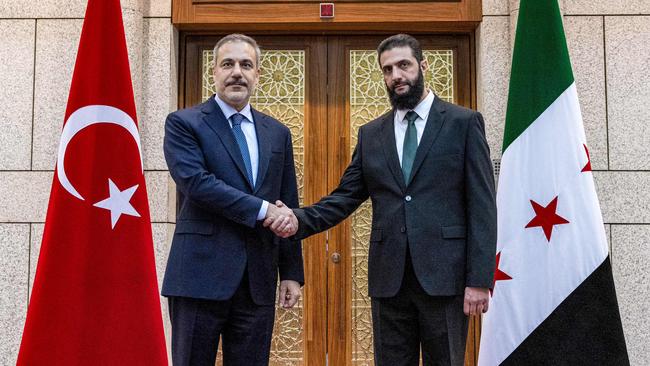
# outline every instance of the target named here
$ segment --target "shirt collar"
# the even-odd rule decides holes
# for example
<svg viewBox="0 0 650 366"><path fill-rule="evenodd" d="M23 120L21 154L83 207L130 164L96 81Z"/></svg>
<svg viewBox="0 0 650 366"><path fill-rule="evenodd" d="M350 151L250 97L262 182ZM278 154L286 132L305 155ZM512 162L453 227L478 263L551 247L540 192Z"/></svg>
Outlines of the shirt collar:
<svg viewBox="0 0 650 366"><path fill-rule="evenodd" d="M428 90L428 94L413 110L420 118L426 121L434 100L434 93L430 90ZM406 113L411 110L405 109L397 109L396 112L396 117L397 121L403 121Z"/></svg>
<svg viewBox="0 0 650 366"><path fill-rule="evenodd" d="M219 98L219 96L215 94L214 99L220 108L227 120L229 120L234 114L238 113L243 115L249 122L253 123L252 109L251 108L250 103L247 103L241 111L238 111L234 108Z"/></svg>

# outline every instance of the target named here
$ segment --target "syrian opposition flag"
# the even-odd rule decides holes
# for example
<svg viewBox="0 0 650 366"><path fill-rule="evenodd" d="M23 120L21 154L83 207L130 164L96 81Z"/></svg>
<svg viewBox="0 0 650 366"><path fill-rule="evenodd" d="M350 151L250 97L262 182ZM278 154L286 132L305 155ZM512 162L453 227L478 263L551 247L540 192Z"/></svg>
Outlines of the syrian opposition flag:
<svg viewBox="0 0 650 366"><path fill-rule="evenodd" d="M19 365L167 365L167 359L155 268L150 218L127 52L119 0L89 0L81 36L62 132L38 265L18 359Z"/></svg>
<svg viewBox="0 0 650 366"><path fill-rule="evenodd" d="M497 198L498 212L498 238L494 286L489 312L484 316L479 356L479 366L510 365L629 365L614 287L604 227L592 175L588 148L557 0L521 0L516 34Z"/></svg>

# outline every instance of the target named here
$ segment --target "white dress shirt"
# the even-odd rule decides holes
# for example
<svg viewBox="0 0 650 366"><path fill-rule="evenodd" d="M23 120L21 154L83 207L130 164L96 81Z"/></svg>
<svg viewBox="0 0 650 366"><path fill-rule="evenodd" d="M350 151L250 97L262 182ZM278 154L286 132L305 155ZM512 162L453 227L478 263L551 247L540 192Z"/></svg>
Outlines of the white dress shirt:
<svg viewBox="0 0 650 366"><path fill-rule="evenodd" d="M215 95L215 100L232 128L232 122L231 117L235 114L239 113L245 117L240 125L246 140L249 153L252 173L253 185L256 183L259 163L259 153L257 137L250 104L248 102L246 105L241 111L238 111ZM269 202L264 200L257 216L257 220L262 220L265 218Z"/></svg>
<svg viewBox="0 0 650 366"><path fill-rule="evenodd" d="M420 143L428 117L431 108L434 100L434 94L428 89L428 94L413 110L418 116L415 122L414 121L417 133L417 143ZM405 120L406 113L411 110L399 109L395 111L394 122L394 129L396 145L400 166L402 165L403 145L406 132L408 125L408 121Z"/></svg>

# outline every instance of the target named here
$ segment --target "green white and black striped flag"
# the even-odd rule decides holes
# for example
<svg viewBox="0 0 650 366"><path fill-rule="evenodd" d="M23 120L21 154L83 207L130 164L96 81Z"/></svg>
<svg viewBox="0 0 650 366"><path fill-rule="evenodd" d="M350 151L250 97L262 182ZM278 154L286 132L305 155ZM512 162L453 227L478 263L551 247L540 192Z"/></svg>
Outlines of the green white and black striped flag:
<svg viewBox="0 0 650 366"><path fill-rule="evenodd" d="M614 287L604 227L595 188L579 104L557 0L521 0L513 58L497 198L498 214L498 235L495 278L490 309L484 318L479 355L479 366L504 365L629 365Z"/></svg>

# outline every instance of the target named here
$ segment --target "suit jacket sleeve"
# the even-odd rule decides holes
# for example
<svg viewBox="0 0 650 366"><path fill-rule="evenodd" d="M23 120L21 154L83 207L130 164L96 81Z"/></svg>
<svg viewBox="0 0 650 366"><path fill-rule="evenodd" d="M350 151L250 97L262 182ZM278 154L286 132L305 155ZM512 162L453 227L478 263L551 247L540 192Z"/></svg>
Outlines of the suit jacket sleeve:
<svg viewBox="0 0 650 366"><path fill-rule="evenodd" d="M202 207L234 222L254 228L256 223L257 215L262 204L262 199L241 191L225 183L207 170L202 149L188 123L173 112L167 118L165 126L164 147L164 154L170 173L176 184L178 189L190 199Z"/></svg>
<svg viewBox="0 0 650 366"><path fill-rule="evenodd" d="M489 148L485 136L483 116L479 113L474 113L468 128L465 156L465 177L466 187L465 192L467 214L467 243L466 286L471 287L492 288L495 265L497 225L496 218L496 206L494 180Z"/></svg>
<svg viewBox="0 0 650 366"><path fill-rule="evenodd" d="M337 188L318 202L310 206L294 210L299 222L299 228L294 238L298 239L302 239L330 228L336 225L353 213L369 196L363 175L362 166L362 129L360 129L357 144L353 153L351 162L344 173Z"/></svg>
<svg viewBox="0 0 650 366"><path fill-rule="evenodd" d="M298 282L304 286L304 272L301 242L287 239L280 239L279 268L280 280L293 280ZM285 154L281 192L281 199L289 208L295 208L299 206L299 202L294 161L291 134L287 130L285 148Z"/></svg>

